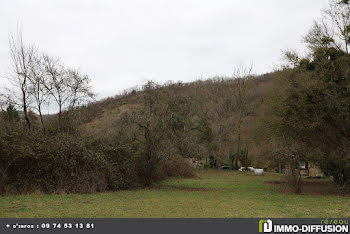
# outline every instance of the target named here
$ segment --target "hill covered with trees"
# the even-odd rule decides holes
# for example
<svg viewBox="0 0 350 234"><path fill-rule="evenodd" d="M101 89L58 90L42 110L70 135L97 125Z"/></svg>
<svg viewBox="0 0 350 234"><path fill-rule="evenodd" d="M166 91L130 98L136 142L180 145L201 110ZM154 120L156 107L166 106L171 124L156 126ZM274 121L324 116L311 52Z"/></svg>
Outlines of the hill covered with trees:
<svg viewBox="0 0 350 234"><path fill-rule="evenodd" d="M150 186L154 182L170 176L195 176L195 170L186 159L191 158L201 160L206 168L217 168L222 165L229 165L234 169L251 166L277 172L282 165L290 171L292 178L291 183L297 192L301 192L301 163L306 161L318 166L326 176L331 176L336 184L344 187L349 184L350 174L350 62L349 49L350 27L350 3L346 1L331 1L329 9L324 11L322 20L316 22L304 39L309 48L304 57L292 51L284 52L288 64L277 71L263 75L252 75L251 69L237 68L232 77L219 77L187 83L169 83L162 85L149 81L141 89L126 91L120 95L95 102L88 76L75 69L67 68L59 59L24 44L21 36L13 37L10 44L13 67L9 80L17 91L3 95L4 110L0 115L0 193L19 193L39 190L47 193L64 192L75 193L125 189L137 186ZM42 113L42 106L50 103L58 108L58 114L46 116Z"/></svg>

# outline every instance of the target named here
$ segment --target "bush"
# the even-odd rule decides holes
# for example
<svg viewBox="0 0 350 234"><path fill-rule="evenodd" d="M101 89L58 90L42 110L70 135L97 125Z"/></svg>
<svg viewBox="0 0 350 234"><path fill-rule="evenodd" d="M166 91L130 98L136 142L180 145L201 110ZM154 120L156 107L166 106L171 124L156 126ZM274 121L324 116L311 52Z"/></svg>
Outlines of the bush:
<svg viewBox="0 0 350 234"><path fill-rule="evenodd" d="M28 130L17 123L13 124L0 118L0 194L11 193L15 194L22 193L28 193L38 191L45 193L86 193L103 191L124 189L138 185L138 180L135 161L126 150L109 145L91 138L85 137L78 134L59 132L49 132L43 133L42 131Z"/></svg>
<svg viewBox="0 0 350 234"><path fill-rule="evenodd" d="M158 171L157 175L157 179L160 180L169 177L175 177L188 178L192 177L196 175L196 173L195 169L192 164L183 158L183 157L179 156L178 157L174 157L173 159L167 161Z"/></svg>
<svg viewBox="0 0 350 234"><path fill-rule="evenodd" d="M1 164L6 166L2 168L2 192L21 193L36 191L40 191L46 193L58 193L62 192L71 193L82 193L98 191L105 191L108 187L108 178L109 166L107 161L103 155L88 149L85 140L76 136L64 134L59 134L51 136L36 132L29 132L25 135L20 132L13 132L1 136Z"/></svg>
<svg viewBox="0 0 350 234"><path fill-rule="evenodd" d="M128 189L140 185L140 180L137 174L137 165L135 157L129 152L126 148L118 147L108 144L109 145L104 145L101 143L98 144L103 146L102 152L106 159L108 163L109 173L108 177L109 179L109 189L113 190Z"/></svg>

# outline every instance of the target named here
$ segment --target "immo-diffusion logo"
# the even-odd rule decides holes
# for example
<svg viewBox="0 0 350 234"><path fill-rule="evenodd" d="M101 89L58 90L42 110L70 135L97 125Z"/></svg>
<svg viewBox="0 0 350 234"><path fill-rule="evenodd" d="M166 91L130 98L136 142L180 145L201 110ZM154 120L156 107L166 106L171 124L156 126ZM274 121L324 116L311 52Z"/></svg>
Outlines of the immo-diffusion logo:
<svg viewBox="0 0 350 234"><path fill-rule="evenodd" d="M345 220L339 219L333 220L333 222L328 222L321 221L321 224L275 224L274 226L272 220L268 219L265 220L260 220L259 223L259 232L270 233L300 233L298 232L305 233L348 233L349 231L349 220Z"/></svg>
<svg viewBox="0 0 350 234"><path fill-rule="evenodd" d="M268 232L266 233L272 232L272 221L268 219L269 220L260 220L259 223L259 232Z"/></svg>

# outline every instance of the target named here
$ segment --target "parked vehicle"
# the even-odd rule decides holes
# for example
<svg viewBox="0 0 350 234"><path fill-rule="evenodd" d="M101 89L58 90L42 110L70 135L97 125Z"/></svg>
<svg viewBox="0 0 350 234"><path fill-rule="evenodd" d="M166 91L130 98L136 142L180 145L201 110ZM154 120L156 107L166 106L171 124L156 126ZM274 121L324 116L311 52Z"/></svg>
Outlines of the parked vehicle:
<svg viewBox="0 0 350 234"><path fill-rule="evenodd" d="M238 170L241 171L253 171L256 170L252 167L242 167Z"/></svg>
<svg viewBox="0 0 350 234"><path fill-rule="evenodd" d="M226 170L230 170L233 168L230 166L222 166L218 169Z"/></svg>

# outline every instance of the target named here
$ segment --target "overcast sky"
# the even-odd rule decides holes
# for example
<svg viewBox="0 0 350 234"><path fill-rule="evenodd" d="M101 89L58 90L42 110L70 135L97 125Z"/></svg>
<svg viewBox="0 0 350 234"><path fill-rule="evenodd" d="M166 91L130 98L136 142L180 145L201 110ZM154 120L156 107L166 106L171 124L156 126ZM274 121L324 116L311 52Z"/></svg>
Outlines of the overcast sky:
<svg viewBox="0 0 350 234"><path fill-rule="evenodd" d="M271 72L281 60L281 51L287 49L303 50L302 38L311 26L314 20L320 17L320 11L327 6L327 0L159 0L8 0L0 0L0 74L6 74L9 64L8 35L16 31L17 24L21 24L24 40L28 43L33 43L50 54L60 57L66 65L78 68L92 77L94 89L100 98L117 94L122 90L140 84L149 79L161 82L172 80L188 81L220 75L230 75L236 66L253 64L255 73ZM0 85L4 85L5 81L0 79Z"/></svg>

